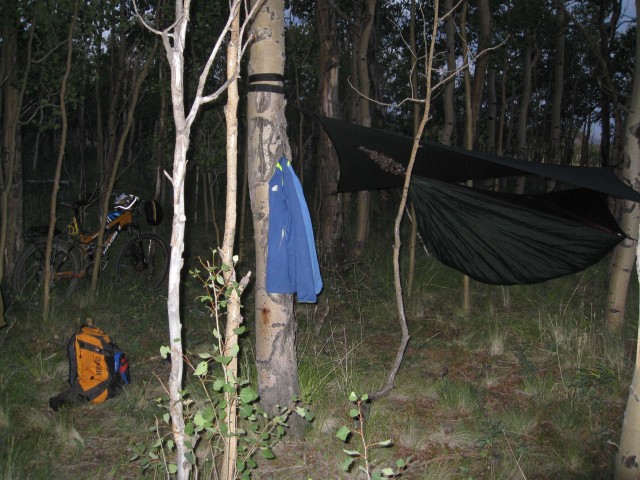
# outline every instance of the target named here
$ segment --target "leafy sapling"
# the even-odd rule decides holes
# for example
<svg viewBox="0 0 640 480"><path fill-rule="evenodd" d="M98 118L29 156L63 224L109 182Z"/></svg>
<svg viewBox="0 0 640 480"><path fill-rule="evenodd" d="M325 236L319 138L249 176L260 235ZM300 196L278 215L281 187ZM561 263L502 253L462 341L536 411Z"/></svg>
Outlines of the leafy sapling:
<svg viewBox="0 0 640 480"><path fill-rule="evenodd" d="M369 399L367 393L359 397L354 391L349 395L349 399L353 406L349 411L349 415L354 421L356 427L352 429L344 425L337 431L336 436L343 442L348 443L352 435L359 446L355 449L342 449L347 456L341 466L342 470L347 472L356 464L358 464L358 469L366 475L368 480L377 480L385 478L392 478L399 477L406 468L409 460L398 459L395 463L395 468L390 467L376 468L375 462L371 455L372 450L378 448L387 448L393 445L391 439L375 442L368 442L366 437L365 428L364 408Z"/></svg>

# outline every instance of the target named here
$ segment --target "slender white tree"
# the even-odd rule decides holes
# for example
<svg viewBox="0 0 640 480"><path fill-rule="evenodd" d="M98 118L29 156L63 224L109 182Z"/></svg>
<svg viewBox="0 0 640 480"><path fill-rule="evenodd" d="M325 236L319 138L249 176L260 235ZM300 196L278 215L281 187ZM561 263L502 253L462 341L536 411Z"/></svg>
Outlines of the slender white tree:
<svg viewBox="0 0 640 480"><path fill-rule="evenodd" d="M630 480L640 478L640 328L639 326L634 370L626 407L619 446L615 464L615 480ZM637 34L633 85L630 108L626 120L624 154L626 162L631 162L632 158L640 159L640 21L636 17ZM640 11L640 0L636 0L636 11ZM636 261L636 269L640 277L640 266ZM640 254L640 248L636 247L636 256ZM636 231L639 225L636 221ZM634 210L638 210L637 203ZM636 177L640 173L636 171Z"/></svg>
<svg viewBox="0 0 640 480"><path fill-rule="evenodd" d="M185 454L189 453L188 440L195 445L195 439L187 439L185 430L184 407L181 394L184 369L182 339L182 327L180 315L180 278L183 265L184 235L187 218L185 209L184 186L191 129L202 105L215 101L232 85L236 82L239 75L240 59L247 47L247 43L233 50L236 57L227 65L236 71L229 71L225 82L210 93L205 92L211 67L221 52L224 40L231 34L231 42L242 45L245 28L252 17L255 9L245 13L244 21L240 27L238 20L242 1L234 0L229 3L229 15L225 24L214 43L207 60L199 76L194 98L189 109L185 103L185 51L187 30L189 25L191 4L190 0L177 0L175 4L175 21L165 30L160 31L145 22L147 28L162 38L171 72L171 91L173 118L175 125L175 139L173 169L172 176L165 173L169 178L173 187L173 214L167 308L168 312L171 367L168 390L169 394L171 424L176 449L177 479L182 480L189 478L192 467ZM234 246L227 243L223 250L224 260L228 260L230 250ZM229 133L237 137L237 131ZM235 215L233 223L235 229ZM232 467L224 466L228 470Z"/></svg>

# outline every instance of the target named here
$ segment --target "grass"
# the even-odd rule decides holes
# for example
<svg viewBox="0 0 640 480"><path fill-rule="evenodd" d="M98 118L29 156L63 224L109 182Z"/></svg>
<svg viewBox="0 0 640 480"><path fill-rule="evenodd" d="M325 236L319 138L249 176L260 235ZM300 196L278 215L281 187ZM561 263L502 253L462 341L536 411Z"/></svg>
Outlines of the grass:
<svg viewBox="0 0 640 480"><path fill-rule="evenodd" d="M366 426L368 439L391 439L394 446L372 452L380 465L402 458L412 458L402 478L419 480L442 479L597 479L610 477L630 378L635 321L629 314L628 332L608 334L602 325L606 288L606 262L579 274L532 286L500 287L473 284L471 315L462 312L461 277L420 253L417 279L406 300L411 339L392 394L372 405ZM38 312L13 305L8 315L13 326L0 332L3 358L0 369L0 479L44 479L55 478L120 479L154 478L155 470L142 471L139 462L131 462L135 445L150 445L170 430L162 424L163 411L157 400L167 398L163 384L168 381L169 364L159 356L159 346L167 344L166 295L147 296L135 290L121 291L116 283L104 281L96 304L82 290L54 310L50 320L43 321ZM339 426L349 424L349 392L366 393L383 384L399 338L388 252L371 248L365 259L340 272L326 272L324 295L329 296L329 312L319 329L314 306L297 305L299 377L302 397L316 415L302 441L289 441L276 446L274 461L262 461L254 478L283 480L309 478L316 480L357 478L340 470L344 445L334 436ZM48 399L64 388L66 379L66 340L88 316L128 353L134 382L118 397L100 406L82 405L55 413L48 409ZM188 355L211 350L213 325L207 312L196 299L202 292L192 279L184 278L182 314ZM255 382L253 343L250 336L242 341L241 371ZM248 330L252 330L252 292L243 299ZM637 284L631 286L628 313L637 311ZM194 263L199 251L208 258L208 247L191 247L187 264ZM212 478L210 459L201 463L200 478ZM195 391L199 386L190 377L186 387ZM204 442L200 454L203 459L208 448Z"/></svg>

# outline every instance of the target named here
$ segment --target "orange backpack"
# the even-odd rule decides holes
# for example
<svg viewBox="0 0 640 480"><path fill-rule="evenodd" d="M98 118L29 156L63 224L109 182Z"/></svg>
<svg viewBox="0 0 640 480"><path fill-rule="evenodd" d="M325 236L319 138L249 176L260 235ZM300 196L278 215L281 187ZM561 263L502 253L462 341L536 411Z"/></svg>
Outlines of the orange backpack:
<svg viewBox="0 0 640 480"><path fill-rule="evenodd" d="M69 389L50 399L50 405L53 410L57 410L62 404L72 401L88 401L92 403L101 403L118 394L123 384L128 384L130 380L129 365L125 355L112 340L110 336L93 326L83 326L71 337L68 343L69 375Z"/></svg>

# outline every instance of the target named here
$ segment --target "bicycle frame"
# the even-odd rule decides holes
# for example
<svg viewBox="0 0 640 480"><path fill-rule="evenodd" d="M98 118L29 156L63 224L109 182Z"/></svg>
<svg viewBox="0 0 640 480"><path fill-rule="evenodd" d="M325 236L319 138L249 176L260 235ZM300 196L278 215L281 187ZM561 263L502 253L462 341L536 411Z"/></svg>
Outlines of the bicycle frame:
<svg viewBox="0 0 640 480"><path fill-rule="evenodd" d="M71 222L67 227L67 232L73 243L79 247L82 257L92 260L93 256L93 244L99 236L99 232L88 234L82 233L78 219L78 213L75 208ZM104 264L103 268L106 266L105 255L121 231L134 227L133 216L132 211L126 211L106 225L107 234L104 238L104 243L102 253L102 257ZM79 272L67 272L65 271L53 273L55 279L62 280L77 278L84 278L87 270L83 269ZM86 261L82 263L92 263Z"/></svg>

